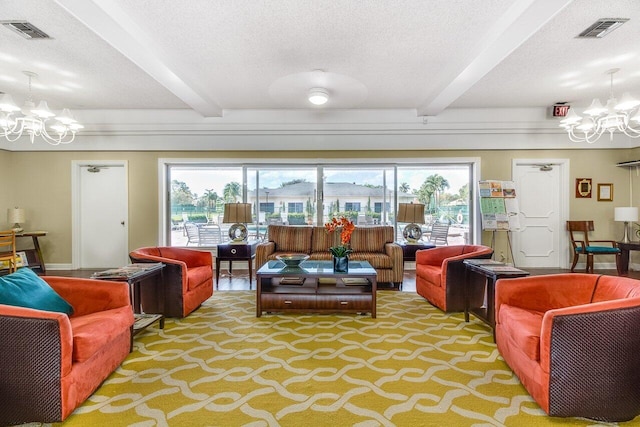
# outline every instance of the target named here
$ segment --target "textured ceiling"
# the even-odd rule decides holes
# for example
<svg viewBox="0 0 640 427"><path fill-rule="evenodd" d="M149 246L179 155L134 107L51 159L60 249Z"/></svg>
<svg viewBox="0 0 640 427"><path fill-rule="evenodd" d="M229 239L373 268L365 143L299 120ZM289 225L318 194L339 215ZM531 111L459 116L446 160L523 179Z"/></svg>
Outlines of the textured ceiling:
<svg viewBox="0 0 640 427"><path fill-rule="evenodd" d="M543 107L562 100L586 105L590 98L608 96L608 79L604 72L614 66L622 69L615 77L616 93L630 91L640 98L640 2L636 0L413 0L271 0L192 0L180 2L164 0L113 1L66 0L2 0L0 20L27 20L49 34L53 40L27 40L5 28L0 28L0 91L12 94L18 103L27 97L27 80L22 70L34 71L40 76L34 83L34 99L46 98L52 108L93 109L191 109L205 116L218 116L231 109L292 109L313 108L306 99L307 90L322 82L333 96L325 109L415 109L418 115L436 115L448 108ZM578 40L574 37L600 17L630 17L630 21L603 39Z"/></svg>

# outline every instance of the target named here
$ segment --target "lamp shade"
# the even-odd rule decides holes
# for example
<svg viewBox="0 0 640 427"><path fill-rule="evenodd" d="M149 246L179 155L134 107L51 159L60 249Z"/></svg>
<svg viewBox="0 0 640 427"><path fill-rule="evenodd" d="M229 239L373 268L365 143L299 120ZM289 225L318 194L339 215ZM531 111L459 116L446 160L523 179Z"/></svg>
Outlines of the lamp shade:
<svg viewBox="0 0 640 427"><path fill-rule="evenodd" d="M398 222L424 224L424 217L425 207L423 204L403 203L399 204L398 216L397 218Z"/></svg>
<svg viewBox="0 0 640 427"><path fill-rule="evenodd" d="M24 209L15 207L17 208L9 208L7 211L7 222L11 224L17 224L24 223L25 221L25 213Z"/></svg>
<svg viewBox="0 0 640 427"><path fill-rule="evenodd" d="M229 223L233 224L238 223L248 223L252 222L251 203L229 203L224 205L224 210L223 223Z"/></svg>
<svg viewBox="0 0 640 427"><path fill-rule="evenodd" d="M638 207L616 207L614 210L614 220L622 222L634 222L638 221Z"/></svg>

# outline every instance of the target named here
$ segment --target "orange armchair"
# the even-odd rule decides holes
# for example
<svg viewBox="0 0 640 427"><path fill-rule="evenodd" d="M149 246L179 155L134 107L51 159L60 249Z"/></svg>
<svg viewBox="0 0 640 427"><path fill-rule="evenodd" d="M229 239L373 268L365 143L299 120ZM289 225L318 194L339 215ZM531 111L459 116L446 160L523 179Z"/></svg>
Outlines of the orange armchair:
<svg viewBox="0 0 640 427"><path fill-rule="evenodd" d="M416 251L416 291L432 304L446 312L458 312L464 310L465 268L463 264L463 259L478 258L491 258L494 250L489 247L478 245L454 245Z"/></svg>
<svg viewBox="0 0 640 427"><path fill-rule="evenodd" d="M610 422L630 420L640 414L640 336L634 329L640 323L640 281L622 277L575 273L498 280L496 287L496 341L499 352L540 407L550 415L564 417L581 417Z"/></svg>
<svg viewBox="0 0 640 427"><path fill-rule="evenodd" d="M77 407L86 400L129 354L131 346L131 330L134 320L127 283L75 278L42 276L44 280L74 308L72 316L62 313L0 304L0 425L17 424L32 422L50 423L64 420Z"/></svg>
<svg viewBox="0 0 640 427"><path fill-rule="evenodd" d="M168 317L185 317L196 309L213 294L213 264L211 252L173 247L143 247L130 252L129 257L133 263L154 263L161 262L165 264L163 271L164 291L164 306L162 306L157 289L141 287L141 302L143 311L149 313L161 313Z"/></svg>

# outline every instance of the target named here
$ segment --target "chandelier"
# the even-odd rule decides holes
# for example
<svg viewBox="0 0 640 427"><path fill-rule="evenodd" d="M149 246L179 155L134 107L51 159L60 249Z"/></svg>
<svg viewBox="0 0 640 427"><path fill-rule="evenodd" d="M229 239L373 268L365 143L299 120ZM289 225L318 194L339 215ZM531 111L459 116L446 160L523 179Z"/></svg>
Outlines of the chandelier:
<svg viewBox="0 0 640 427"><path fill-rule="evenodd" d="M18 107L8 93L0 94L0 134L12 143L24 135L28 135L32 144L36 137L40 137L51 145L68 144L74 140L77 131L83 128L74 118L68 109L64 109L60 115L56 115L49 108L46 101L42 101L36 106L32 98L32 79L38 75L30 71L22 71L28 77L29 87L29 95L22 108Z"/></svg>
<svg viewBox="0 0 640 427"><path fill-rule="evenodd" d="M596 142L605 132L609 132L612 141L614 132L621 132L632 138L640 138L640 109L636 109L640 105L640 101L633 98L626 91L618 103L613 93L613 75L620 70L617 68L606 71L610 76L610 97L604 107L598 98L594 99L588 109L584 111L585 117L581 117L570 108L566 117L560 122L560 126L566 130L571 141L576 142L586 142L590 144ZM638 127L633 127L633 122Z"/></svg>

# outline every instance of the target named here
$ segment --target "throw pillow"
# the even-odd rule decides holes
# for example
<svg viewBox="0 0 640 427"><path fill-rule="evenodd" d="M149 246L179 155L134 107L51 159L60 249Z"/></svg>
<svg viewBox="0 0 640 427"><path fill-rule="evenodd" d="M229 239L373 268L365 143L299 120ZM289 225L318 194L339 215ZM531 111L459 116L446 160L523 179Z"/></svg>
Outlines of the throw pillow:
<svg viewBox="0 0 640 427"><path fill-rule="evenodd" d="M66 301L52 288L41 278L28 268L22 268L14 273L0 277L0 304L30 308L48 311L60 312L70 315L73 313L73 307Z"/></svg>

